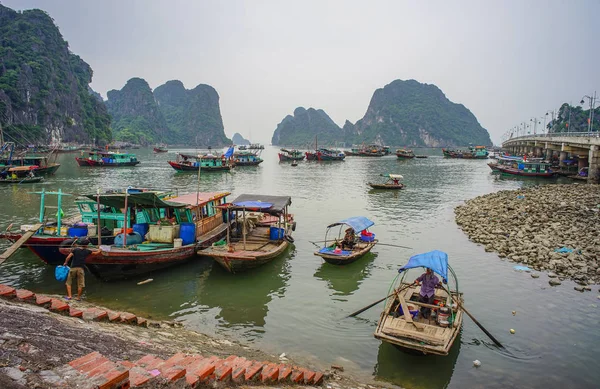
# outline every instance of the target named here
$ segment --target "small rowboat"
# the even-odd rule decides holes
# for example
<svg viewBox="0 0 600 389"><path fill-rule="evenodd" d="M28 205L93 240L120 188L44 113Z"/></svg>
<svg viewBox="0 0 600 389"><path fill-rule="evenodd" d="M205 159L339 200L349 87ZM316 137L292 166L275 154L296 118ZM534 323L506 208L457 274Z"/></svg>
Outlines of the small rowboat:
<svg viewBox="0 0 600 389"><path fill-rule="evenodd" d="M368 183L369 187L370 186L374 189L385 189L400 190L404 188L404 185L400 183L401 184L382 184Z"/></svg>
<svg viewBox="0 0 600 389"><path fill-rule="evenodd" d="M402 349L406 349L424 354L447 355L460 332L463 316L463 296L458 290L458 283L454 272L448 263L448 254L435 250L430 252L413 256L409 259L408 263L397 271L403 275L392 296L387 299L384 310L381 314L374 337ZM411 281L403 281L406 277L406 271L414 268L428 268L441 277L446 286L436 287L433 296L433 305L420 302L420 286ZM419 311L419 307L433 311L425 319ZM448 280L448 270L450 271L453 280Z"/></svg>
<svg viewBox="0 0 600 389"><path fill-rule="evenodd" d="M372 182L366 183L374 189L383 189L400 190L404 188L404 184L400 183L399 180L403 179L403 176L399 174L381 174L381 176L389 179L383 183L370 183Z"/></svg>
<svg viewBox="0 0 600 389"><path fill-rule="evenodd" d="M342 265L354 262L369 252L378 242L375 238L375 234L369 232L366 230L375 223L365 217L359 216L345 219L329 225L325 236L324 247L313 254L319 256L329 263L335 265ZM351 249L347 251L342 243L341 232L343 225L350 226L346 231L347 234L352 234L353 240ZM331 229L337 226L341 226L338 233L338 238L328 240L327 237ZM355 232L361 231L358 241L356 239Z"/></svg>

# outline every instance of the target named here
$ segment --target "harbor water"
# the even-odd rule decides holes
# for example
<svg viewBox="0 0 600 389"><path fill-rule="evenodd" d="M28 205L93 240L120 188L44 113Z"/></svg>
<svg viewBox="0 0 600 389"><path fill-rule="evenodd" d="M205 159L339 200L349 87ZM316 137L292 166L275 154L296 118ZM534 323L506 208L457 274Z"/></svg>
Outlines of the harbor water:
<svg viewBox="0 0 600 389"><path fill-rule="evenodd" d="M266 161L257 167L240 167L229 173L201 173L176 173L166 162L175 159L175 152L194 153L198 150L182 149L154 155L151 149L134 150L141 162L136 168L99 169L78 167L72 154L59 155L61 166L56 175L39 184L0 187L0 228L34 223L39 215L39 195L30 192L61 189L74 196L65 197L63 208L66 217L77 213L72 204L76 194L131 187L176 189L180 192L230 190L230 200L243 193L290 195L297 225L294 245L279 258L247 273L230 274L205 257L136 279L105 283L87 275L86 299L92 303L157 319L181 320L188 328L207 334L234 339L276 355L283 354L325 370L332 364L341 365L352 375L369 377L408 388L596 387L600 381L600 370L593 368L598 357L600 314L597 285L584 294L573 290L575 283L565 280L561 286L550 287L546 273L536 279L469 240L454 222L454 208L470 198L496 191L516 189L525 186L570 181L566 179L544 180L512 178L492 174L485 160L443 159L440 150L414 150L418 154L430 154L428 159L398 160L394 155L383 157L348 157L342 162L301 162L295 167L277 160L277 147L266 147L261 156ZM385 296L400 266L412 255L436 249L446 252L457 275L468 311L506 347L499 350L467 316L464 320L461 333L447 357L411 355L375 339L373 335L383 304L378 305L351 319L345 316ZM347 266L333 266L313 254L318 248L311 242L323 240L327 225L350 216L365 216L376 222L372 229L381 243L411 247L376 246L372 253ZM54 269L45 265L25 248L0 266L0 283L40 292L64 294L64 284L54 279ZM385 173L403 174L404 191L372 190L366 182L381 182ZM481 367L474 367L473 360L481 360ZM0 242L0 250L8 247L7 242ZM136 285L149 277L151 283Z"/></svg>

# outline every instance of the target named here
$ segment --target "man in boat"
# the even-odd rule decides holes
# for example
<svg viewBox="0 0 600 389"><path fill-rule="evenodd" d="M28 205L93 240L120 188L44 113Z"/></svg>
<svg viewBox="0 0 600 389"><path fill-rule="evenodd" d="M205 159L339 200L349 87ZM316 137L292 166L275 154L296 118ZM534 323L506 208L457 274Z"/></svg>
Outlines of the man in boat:
<svg viewBox="0 0 600 389"><path fill-rule="evenodd" d="M426 268L426 272L424 273L415 280L415 285L421 283L420 297L419 302L428 304L432 304L434 299L435 291L436 286L440 285L439 278L434 274L430 268ZM421 307L420 310L421 317L425 318L429 318L430 313L431 309L427 307Z"/></svg>
<svg viewBox="0 0 600 389"><path fill-rule="evenodd" d="M64 299L68 300L72 300L72 282L75 277L77 280L77 296L76 300L81 300L82 293L85 286L85 279L84 270L85 260L89 254L95 255L99 254L101 251L97 249L95 250L91 250L85 247L90 243L88 238L80 238L75 243L75 247L67 257L63 266L67 266L68 262L72 259L70 271L67 278L66 285L67 295Z"/></svg>
<svg viewBox="0 0 600 389"><path fill-rule="evenodd" d="M348 248L353 249L355 244L355 231L351 227L347 229L346 229L344 238L341 243L341 248L343 249L347 247Z"/></svg>
<svg viewBox="0 0 600 389"><path fill-rule="evenodd" d="M393 178L393 184L395 185L399 185L399 181L398 178Z"/></svg>

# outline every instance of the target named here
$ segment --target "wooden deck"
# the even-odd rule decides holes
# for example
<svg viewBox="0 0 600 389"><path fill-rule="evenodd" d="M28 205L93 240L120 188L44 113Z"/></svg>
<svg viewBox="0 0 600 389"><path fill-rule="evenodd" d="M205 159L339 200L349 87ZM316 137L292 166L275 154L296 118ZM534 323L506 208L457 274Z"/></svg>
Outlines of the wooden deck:
<svg viewBox="0 0 600 389"><path fill-rule="evenodd" d="M377 338L400 347L420 351L427 354L447 355L460 330L463 316L462 310L455 311L454 321L447 327L440 326L436 320L422 318L420 314L413 319L409 311L417 309L422 306L438 309L434 306L420 303L411 299L418 299L421 286L412 286L402 292L394 298L388 299L384 312L382 312L378 326L374 335ZM450 296L442 289L436 289L434 298L450 304ZM400 304L404 315L399 316L395 315Z"/></svg>

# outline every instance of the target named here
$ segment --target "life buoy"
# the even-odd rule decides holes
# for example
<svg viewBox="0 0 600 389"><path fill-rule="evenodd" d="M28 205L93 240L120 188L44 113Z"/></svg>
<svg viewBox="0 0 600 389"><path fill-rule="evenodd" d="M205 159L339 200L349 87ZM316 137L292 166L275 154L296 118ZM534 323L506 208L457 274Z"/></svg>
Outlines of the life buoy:
<svg viewBox="0 0 600 389"><path fill-rule="evenodd" d="M288 242L293 243L294 243L294 239L293 237L289 235L285 235L284 237Z"/></svg>

